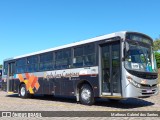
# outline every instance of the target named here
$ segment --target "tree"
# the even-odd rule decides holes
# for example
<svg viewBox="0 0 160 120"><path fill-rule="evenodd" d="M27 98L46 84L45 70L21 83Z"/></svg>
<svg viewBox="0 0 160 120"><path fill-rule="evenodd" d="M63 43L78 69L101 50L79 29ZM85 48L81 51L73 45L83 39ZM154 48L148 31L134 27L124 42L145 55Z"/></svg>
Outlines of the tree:
<svg viewBox="0 0 160 120"><path fill-rule="evenodd" d="M156 51L160 50L160 38L158 39L156 39L153 44L154 44L153 50L154 49Z"/></svg>
<svg viewBox="0 0 160 120"><path fill-rule="evenodd" d="M155 52L155 56L157 64L157 68L160 68L160 53L159 52Z"/></svg>
<svg viewBox="0 0 160 120"><path fill-rule="evenodd" d="M154 41L153 46L153 50L156 51L160 50L160 37ZM157 63L157 68L160 68L160 53L159 52L155 52L155 56Z"/></svg>
<svg viewBox="0 0 160 120"><path fill-rule="evenodd" d="M2 68L2 65L0 65L0 68Z"/></svg>

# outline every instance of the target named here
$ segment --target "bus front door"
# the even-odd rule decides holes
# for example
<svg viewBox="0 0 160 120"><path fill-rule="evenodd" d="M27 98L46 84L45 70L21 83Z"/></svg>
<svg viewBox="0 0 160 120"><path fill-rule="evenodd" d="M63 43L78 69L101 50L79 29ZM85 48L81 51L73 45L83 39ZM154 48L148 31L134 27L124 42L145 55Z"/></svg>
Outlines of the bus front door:
<svg viewBox="0 0 160 120"><path fill-rule="evenodd" d="M13 62L9 63L8 64L8 71L7 84L7 92L14 92L14 79L13 81L14 77L15 67L15 63Z"/></svg>
<svg viewBox="0 0 160 120"><path fill-rule="evenodd" d="M104 96L104 95L111 96L121 96L121 80L120 61L120 41L115 41L117 42L111 42L100 45L100 58L101 78L100 77L101 83L101 95Z"/></svg>

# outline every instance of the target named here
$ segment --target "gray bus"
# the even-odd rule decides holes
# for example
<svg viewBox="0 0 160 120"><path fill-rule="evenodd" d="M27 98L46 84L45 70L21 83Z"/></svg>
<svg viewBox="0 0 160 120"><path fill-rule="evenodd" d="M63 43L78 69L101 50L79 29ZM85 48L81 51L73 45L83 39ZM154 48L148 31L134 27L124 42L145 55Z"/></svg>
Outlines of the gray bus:
<svg viewBox="0 0 160 120"><path fill-rule="evenodd" d="M157 71L156 64L153 51L153 39L143 33L124 31L121 32L118 32L109 34L78 42L37 52L20 56L19 56L4 60L3 69L3 80L6 81L7 91L10 92L18 93L20 97L25 98L38 94L49 95L75 96L77 101L81 101L79 102L86 105L92 105L96 98L104 98L113 99L117 100L130 98L149 97L158 93L158 76Z"/></svg>

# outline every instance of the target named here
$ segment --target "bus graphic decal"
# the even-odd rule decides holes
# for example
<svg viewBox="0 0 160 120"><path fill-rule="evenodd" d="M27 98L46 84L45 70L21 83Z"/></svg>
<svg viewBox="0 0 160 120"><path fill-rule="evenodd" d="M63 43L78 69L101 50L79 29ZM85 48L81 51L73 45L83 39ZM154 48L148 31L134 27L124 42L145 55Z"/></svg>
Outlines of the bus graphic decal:
<svg viewBox="0 0 160 120"><path fill-rule="evenodd" d="M19 77L20 82L24 82L26 86L26 90L30 92L31 94L35 94L34 93L33 89L36 88L36 90L38 90L40 86L39 82L38 81L38 77L37 77L32 74L33 75L29 75L29 73L25 73L26 78L25 80L22 74L18 74L18 79Z"/></svg>

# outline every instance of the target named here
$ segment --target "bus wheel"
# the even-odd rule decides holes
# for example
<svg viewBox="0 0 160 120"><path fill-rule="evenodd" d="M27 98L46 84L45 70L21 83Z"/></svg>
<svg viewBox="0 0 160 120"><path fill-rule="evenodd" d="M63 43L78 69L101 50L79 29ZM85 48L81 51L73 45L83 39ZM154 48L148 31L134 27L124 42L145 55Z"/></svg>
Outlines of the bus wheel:
<svg viewBox="0 0 160 120"><path fill-rule="evenodd" d="M23 84L20 86L20 89L19 93L21 98L25 98L29 97L29 94L27 93L25 84Z"/></svg>
<svg viewBox="0 0 160 120"><path fill-rule="evenodd" d="M85 84L81 87L80 92L80 102L85 105L92 105L94 102L93 90L92 89L88 84Z"/></svg>

